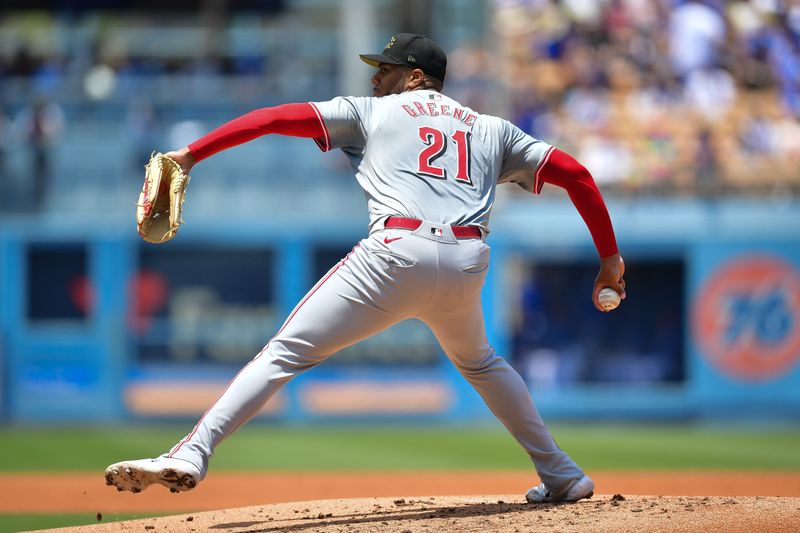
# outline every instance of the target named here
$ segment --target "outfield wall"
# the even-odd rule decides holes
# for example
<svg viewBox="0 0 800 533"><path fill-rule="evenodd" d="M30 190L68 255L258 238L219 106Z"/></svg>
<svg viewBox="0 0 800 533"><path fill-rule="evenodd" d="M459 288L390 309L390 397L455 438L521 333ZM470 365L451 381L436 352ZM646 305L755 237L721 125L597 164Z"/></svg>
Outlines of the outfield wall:
<svg viewBox="0 0 800 533"><path fill-rule="evenodd" d="M526 378L542 411L550 418L600 417L658 419L714 418L798 420L800 413L800 212L798 206L746 201L640 201L609 204L628 266L629 298L615 313L597 314L588 301L597 261L587 231L571 205L559 200L502 202L495 211L490 239L493 257L483 297L490 341ZM258 351L312 284L364 235L366 224L358 214L336 220L191 221L174 241L160 247L143 244L126 218L99 227L93 219L3 219L0 237L0 355L3 359L1 407L6 421L110 421L133 418L197 417L217 396L231 376ZM288 385L264 410L263 416L284 421L396 419L470 421L492 416L441 353L431 333L418 322L407 322L344 352Z"/></svg>

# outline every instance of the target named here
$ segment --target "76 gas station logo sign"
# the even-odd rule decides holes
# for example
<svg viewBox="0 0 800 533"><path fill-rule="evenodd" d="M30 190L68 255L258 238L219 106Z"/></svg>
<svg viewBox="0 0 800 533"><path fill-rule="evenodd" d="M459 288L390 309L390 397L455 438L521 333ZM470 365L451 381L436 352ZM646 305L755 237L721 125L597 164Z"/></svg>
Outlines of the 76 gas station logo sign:
<svg viewBox="0 0 800 533"><path fill-rule="evenodd" d="M713 273L699 290L694 301L692 322L694 336L704 356L716 367L725 373L744 380L759 381L781 376L791 369L800 358L800 274L796 268L781 259L770 256L751 256L726 263Z"/></svg>

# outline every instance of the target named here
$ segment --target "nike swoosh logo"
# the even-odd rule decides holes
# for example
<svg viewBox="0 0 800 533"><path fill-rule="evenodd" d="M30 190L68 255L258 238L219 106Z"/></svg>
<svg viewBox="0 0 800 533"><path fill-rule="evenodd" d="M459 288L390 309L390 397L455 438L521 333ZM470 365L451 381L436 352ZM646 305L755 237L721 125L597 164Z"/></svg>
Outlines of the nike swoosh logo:
<svg viewBox="0 0 800 533"><path fill-rule="evenodd" d="M403 237L390 238L386 237L384 239L384 243L387 244L403 238Z"/></svg>

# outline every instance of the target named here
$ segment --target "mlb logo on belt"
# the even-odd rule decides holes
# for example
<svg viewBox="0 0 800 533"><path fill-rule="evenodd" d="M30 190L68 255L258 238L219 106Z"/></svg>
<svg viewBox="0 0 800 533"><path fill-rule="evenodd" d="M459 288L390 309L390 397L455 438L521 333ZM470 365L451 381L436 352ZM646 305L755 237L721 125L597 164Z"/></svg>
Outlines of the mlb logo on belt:
<svg viewBox="0 0 800 533"><path fill-rule="evenodd" d="M432 236L433 235L439 237L443 236L443 229L441 228L436 227L432 227L430 228Z"/></svg>

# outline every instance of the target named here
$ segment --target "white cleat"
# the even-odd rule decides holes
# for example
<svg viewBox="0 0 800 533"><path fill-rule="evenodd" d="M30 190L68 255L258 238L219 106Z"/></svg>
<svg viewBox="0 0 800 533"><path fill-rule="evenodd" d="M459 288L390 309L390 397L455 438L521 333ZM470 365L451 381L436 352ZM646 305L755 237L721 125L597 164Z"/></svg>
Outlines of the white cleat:
<svg viewBox="0 0 800 533"><path fill-rule="evenodd" d="M526 494L526 500L530 503L536 504L543 503L574 502L586 498L592 498L595 485L592 479L585 475L570 485L566 492L559 496L553 495L544 483L530 489Z"/></svg>
<svg viewBox="0 0 800 533"><path fill-rule="evenodd" d="M201 481L203 477L199 469L189 462L182 459L163 457L152 459L145 459L119 462L109 466L105 472L106 485L115 486L120 491L140 492L152 484L160 484L170 489L171 492L179 492L191 490Z"/></svg>

